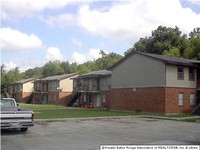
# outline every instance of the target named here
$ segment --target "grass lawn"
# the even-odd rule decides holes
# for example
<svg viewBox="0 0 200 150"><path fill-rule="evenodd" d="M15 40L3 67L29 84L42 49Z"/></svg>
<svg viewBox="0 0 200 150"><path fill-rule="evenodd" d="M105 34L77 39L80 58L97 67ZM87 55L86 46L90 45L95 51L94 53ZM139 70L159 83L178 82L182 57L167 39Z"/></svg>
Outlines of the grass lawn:
<svg viewBox="0 0 200 150"><path fill-rule="evenodd" d="M29 109L34 111L37 110L45 110L60 109L66 109L67 107L59 105L44 104L31 104L19 103L19 106L23 109Z"/></svg>
<svg viewBox="0 0 200 150"><path fill-rule="evenodd" d="M74 118L93 117L97 117L116 116L127 116L138 115L138 113L132 112L125 112L111 111L103 109L90 109L84 108L68 107L56 105L48 105L30 104L26 104L20 103L19 105L22 109L26 109L33 110L35 115L35 119L41 119L60 118Z"/></svg>
<svg viewBox="0 0 200 150"><path fill-rule="evenodd" d="M190 117L193 115L187 114L183 114L167 115L151 113L145 113L129 112L111 111L103 109L89 109L85 108L67 107L59 105L41 104L28 104L20 103L19 106L23 109L33 110L35 115L35 119L41 119L60 118L74 118L93 117L97 117L116 116L130 116L139 115L152 116L162 117L177 118L186 117ZM191 119L187 121L191 121L195 122L195 119Z"/></svg>

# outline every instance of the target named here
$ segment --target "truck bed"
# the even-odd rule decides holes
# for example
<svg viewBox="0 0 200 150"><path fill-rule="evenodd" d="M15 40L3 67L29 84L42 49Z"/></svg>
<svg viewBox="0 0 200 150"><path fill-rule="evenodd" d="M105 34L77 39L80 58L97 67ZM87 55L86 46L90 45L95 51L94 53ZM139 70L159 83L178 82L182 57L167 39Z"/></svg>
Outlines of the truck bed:
<svg viewBox="0 0 200 150"><path fill-rule="evenodd" d="M20 110L22 111L1 111L1 129L5 129L18 128L26 128L30 127L34 125L33 122L33 112L31 111L26 111Z"/></svg>

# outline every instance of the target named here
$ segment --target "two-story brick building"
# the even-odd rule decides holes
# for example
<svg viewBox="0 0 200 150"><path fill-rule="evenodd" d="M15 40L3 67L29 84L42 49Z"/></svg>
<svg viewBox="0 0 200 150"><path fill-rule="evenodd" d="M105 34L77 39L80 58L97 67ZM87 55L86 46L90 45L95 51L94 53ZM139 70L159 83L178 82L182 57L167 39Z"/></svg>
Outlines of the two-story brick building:
<svg viewBox="0 0 200 150"><path fill-rule="evenodd" d="M150 112L165 113L165 114L172 113L177 113L190 112L200 101L199 101L200 75L200 61L192 60L185 59L181 58L168 57L160 55L144 53L134 51L117 63L110 68L112 72L111 84L110 101L110 109L113 110L136 111Z"/></svg>
<svg viewBox="0 0 200 150"><path fill-rule="evenodd" d="M79 76L75 78L73 78L73 88L74 86L73 92L80 95L77 102L79 106L87 106L91 105L94 107L109 107L109 102L110 98L109 97L109 93L111 86L111 71L105 70L101 70L99 71L95 71L84 74Z"/></svg>
<svg viewBox="0 0 200 150"><path fill-rule="evenodd" d="M72 74L67 74L52 76L40 79L34 81L34 94L33 103L46 104L46 103L55 104L66 104L68 100L72 97L71 96L73 89L73 82L70 78L76 77L79 74L75 73L70 73Z"/></svg>
<svg viewBox="0 0 200 150"><path fill-rule="evenodd" d="M9 93L11 97L15 98L17 102L26 102L29 98L31 95L33 91L33 81L37 78L31 78L27 79L19 80L20 81L15 82L11 85L10 85L8 89L9 89Z"/></svg>

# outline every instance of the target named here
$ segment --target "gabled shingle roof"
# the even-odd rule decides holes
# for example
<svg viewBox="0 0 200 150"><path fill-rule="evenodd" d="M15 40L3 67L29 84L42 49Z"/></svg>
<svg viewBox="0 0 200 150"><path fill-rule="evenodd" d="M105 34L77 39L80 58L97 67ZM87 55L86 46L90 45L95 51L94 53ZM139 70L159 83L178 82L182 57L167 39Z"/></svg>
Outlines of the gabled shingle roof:
<svg viewBox="0 0 200 150"><path fill-rule="evenodd" d="M14 82L14 83L18 84L22 84L33 81L38 78L28 78L30 79L25 79Z"/></svg>
<svg viewBox="0 0 200 150"><path fill-rule="evenodd" d="M161 55L146 53L141 53L140 51L141 54L149 56L153 58L158 59L165 62L166 63L172 63L176 64L191 65L196 63L200 63L200 61L196 60L184 59L185 58L170 57Z"/></svg>
<svg viewBox="0 0 200 150"><path fill-rule="evenodd" d="M67 74L52 76L41 79L44 81L57 80L61 80L66 78L70 78L78 74L76 73L70 73L72 74Z"/></svg>
<svg viewBox="0 0 200 150"><path fill-rule="evenodd" d="M105 76L109 76L113 73L111 71L105 70L100 70L98 71L93 71L82 75L78 76L78 78L82 78L93 77L98 77Z"/></svg>
<svg viewBox="0 0 200 150"><path fill-rule="evenodd" d="M200 64L200 61L196 60L187 59L174 57L170 57L156 54L146 53L135 51L130 52L127 56L126 56L118 62L109 68L109 70L111 70L120 64L124 61L131 56L135 54L140 54L145 56L150 57L154 59L156 59L168 64L182 65L191 66L195 66L196 64Z"/></svg>

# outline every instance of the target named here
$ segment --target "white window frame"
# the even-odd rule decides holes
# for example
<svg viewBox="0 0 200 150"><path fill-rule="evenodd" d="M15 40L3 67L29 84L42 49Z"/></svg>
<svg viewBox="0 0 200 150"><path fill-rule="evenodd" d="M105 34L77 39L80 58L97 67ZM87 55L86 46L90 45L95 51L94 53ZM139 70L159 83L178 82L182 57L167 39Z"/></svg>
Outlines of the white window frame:
<svg viewBox="0 0 200 150"><path fill-rule="evenodd" d="M87 100L87 95L85 93L84 96L83 101L86 102Z"/></svg>
<svg viewBox="0 0 200 150"><path fill-rule="evenodd" d="M108 85L108 81L106 77L104 78L102 78L102 85L104 86Z"/></svg>
<svg viewBox="0 0 200 150"><path fill-rule="evenodd" d="M180 92L178 96L178 105L182 107L183 105L184 107L184 93L182 92Z"/></svg>
<svg viewBox="0 0 200 150"><path fill-rule="evenodd" d="M178 66L177 69L177 79L180 80L184 80L184 67L182 66ZM180 68L182 71L180 73Z"/></svg>
<svg viewBox="0 0 200 150"><path fill-rule="evenodd" d="M195 93L190 93L190 106L194 106L195 104Z"/></svg>
<svg viewBox="0 0 200 150"><path fill-rule="evenodd" d="M106 95L104 93L101 97L102 101L102 103L106 103Z"/></svg>

